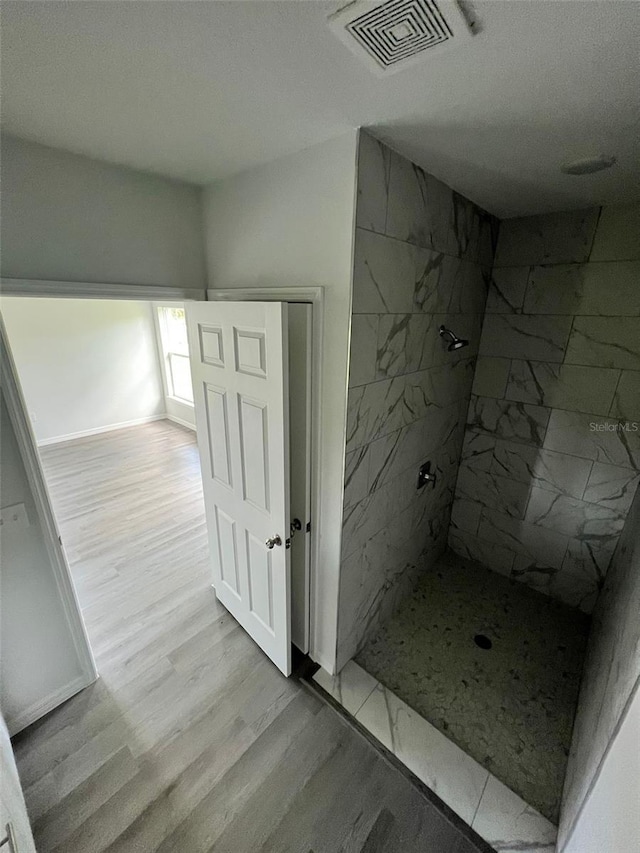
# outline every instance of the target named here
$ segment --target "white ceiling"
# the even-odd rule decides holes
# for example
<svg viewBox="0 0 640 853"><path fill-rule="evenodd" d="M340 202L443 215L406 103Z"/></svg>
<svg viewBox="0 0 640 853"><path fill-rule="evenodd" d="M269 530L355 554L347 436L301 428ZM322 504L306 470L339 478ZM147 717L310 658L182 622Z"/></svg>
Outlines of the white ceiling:
<svg viewBox="0 0 640 853"><path fill-rule="evenodd" d="M204 184L320 142L356 126L365 126L439 177L497 215L508 216L640 199L640 3L626 0L475 0L473 7L481 32L459 49L426 57L424 64L382 79L371 74L326 27L326 15L341 4L316 0L248 0L77 2L2 2L2 108L4 129L37 141L122 164ZM560 174L561 163L601 153L617 155L618 165L606 173L581 177Z"/></svg>

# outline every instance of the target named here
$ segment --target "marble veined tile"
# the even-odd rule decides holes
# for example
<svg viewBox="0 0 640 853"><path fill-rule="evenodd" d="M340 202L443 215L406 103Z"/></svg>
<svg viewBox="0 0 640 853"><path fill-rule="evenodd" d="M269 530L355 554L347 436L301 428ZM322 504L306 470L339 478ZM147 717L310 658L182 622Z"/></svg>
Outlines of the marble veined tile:
<svg viewBox="0 0 640 853"><path fill-rule="evenodd" d="M596 415L554 409L549 420L544 443L544 448L614 465L636 469L640 469L640 432L620 428L621 424L617 420Z"/></svg>
<svg viewBox="0 0 640 853"><path fill-rule="evenodd" d="M370 313L411 312L413 304L415 268L415 246L358 228L356 232L354 257L353 314Z"/></svg>
<svg viewBox="0 0 640 853"><path fill-rule="evenodd" d="M529 266L515 267L496 268L492 271L486 305L486 313L521 313L530 270Z"/></svg>
<svg viewBox="0 0 640 853"><path fill-rule="evenodd" d="M561 567L566 552L569 536L547 528L513 518L486 507L483 510L478 532L478 536L486 541L495 543L529 559L538 566L544 566L557 569ZM548 492L543 492L547 495L555 496Z"/></svg>
<svg viewBox="0 0 640 853"><path fill-rule="evenodd" d="M587 584L593 584L596 588L601 588L617 543L608 543L606 547L602 548L597 547L597 543L593 543L588 540L570 539L568 543L567 549L562 566L563 573L582 577Z"/></svg>
<svg viewBox="0 0 640 853"><path fill-rule="evenodd" d="M594 462L583 496L583 500L598 504L601 507L607 507L619 512L626 512L631 505L640 479L640 474L629 469L602 463Z"/></svg>
<svg viewBox="0 0 640 853"><path fill-rule="evenodd" d="M609 414L614 417L622 418L631 421L640 422L640 371L633 371L623 370L621 375L613 400Z"/></svg>
<svg viewBox="0 0 640 853"><path fill-rule="evenodd" d="M592 461L565 454L547 450L519 442L498 440L495 445L493 461L491 467L492 472L518 481L554 492L560 492L576 498L582 498L592 467Z"/></svg>
<svg viewBox="0 0 640 853"><path fill-rule="evenodd" d="M449 249L455 256L476 262L479 254L480 224L480 210L468 199L453 190L452 195L452 226L450 232L450 240Z"/></svg>
<svg viewBox="0 0 640 853"><path fill-rule="evenodd" d="M499 220L492 215L481 209L480 210L480 229L478 259L478 263L492 267L498 238L499 228Z"/></svg>
<svg viewBox="0 0 640 853"><path fill-rule="evenodd" d="M640 279L640 261L627 261L611 263L593 263L535 267L531 270L523 310L529 314L619 316L638 316L640 312L640 289L637 284Z"/></svg>
<svg viewBox="0 0 640 853"><path fill-rule="evenodd" d="M380 317L378 332L376 364L376 377L381 378L415 372L432 361L430 354L438 338L437 327L433 315L407 314L387 314Z"/></svg>
<svg viewBox="0 0 640 853"><path fill-rule="evenodd" d="M349 383L350 387L362 385L376 380L377 350L379 315L375 314L353 314L351 320L351 333Z"/></svg>
<svg viewBox="0 0 640 853"><path fill-rule="evenodd" d="M556 844L557 830L555 826L498 780L490 774L477 811L472 822L472 828L499 853L554 853Z"/></svg>
<svg viewBox="0 0 640 853"><path fill-rule="evenodd" d="M488 772L390 691L378 684L356 715L356 719L467 823L471 824L488 777Z"/></svg>
<svg viewBox="0 0 640 853"><path fill-rule="evenodd" d="M576 538L588 540L594 544L600 543L604 545L617 537L623 528L626 514L617 510L558 494L532 486L526 514L526 522Z"/></svg>
<svg viewBox="0 0 640 853"><path fill-rule="evenodd" d="M449 313L466 314L483 314L485 308L490 276L490 270L479 265L465 260L459 260L458 269L453 281L453 286L449 308Z"/></svg>
<svg viewBox="0 0 640 853"><path fill-rule="evenodd" d="M571 573L563 568L550 576L547 592L550 596L572 607L580 610L584 613L589 614L593 612L599 593L599 588L594 579Z"/></svg>
<svg viewBox="0 0 640 853"><path fill-rule="evenodd" d="M480 470L469 467L462 463L459 470L456 489L456 493L461 497L469 501L476 501L483 505L518 519L523 519L529 496L529 483L497 475L489 471Z"/></svg>
<svg viewBox="0 0 640 853"><path fill-rule="evenodd" d="M368 495L368 469L369 465L368 444L353 451L346 453L345 458L345 471L344 504L345 508L352 506L357 503Z"/></svg>
<svg viewBox="0 0 640 853"><path fill-rule="evenodd" d="M437 251L450 253L452 244L453 196L452 190L411 162L392 150L391 159L389 198L387 212L386 233L398 239L426 248L432 248Z"/></svg>
<svg viewBox="0 0 640 853"><path fill-rule="evenodd" d="M377 680L370 675L351 659L336 676L332 676L325 670L321 668L314 674L313 679L315 681L350 713L355 716L377 685Z"/></svg>
<svg viewBox="0 0 640 853"><path fill-rule="evenodd" d="M389 236L427 248L432 247L428 218L427 197L427 176L420 168L394 151L390 152L390 180L387 213L386 232ZM446 245L440 247L440 251L446 251ZM449 218L449 211L447 211L447 221Z"/></svg>
<svg viewBox="0 0 640 853"><path fill-rule="evenodd" d="M569 337L573 318L569 316L539 315L533 316L517 314L488 314L484 321L479 351L480 355L552 362L562 362Z"/></svg>
<svg viewBox="0 0 640 853"><path fill-rule="evenodd" d="M480 356L477 361L473 384L473 393L478 396L492 397L501 400L505 395L511 367L510 359Z"/></svg>
<svg viewBox="0 0 640 853"><path fill-rule="evenodd" d="M591 249L599 215L599 207L581 210L554 213L504 220L500 223L500 231L495 261L495 267L545 264L578 263L587 261Z"/></svg>
<svg viewBox="0 0 640 853"><path fill-rule="evenodd" d="M634 370L640 370L640 317L595 317L575 316L568 344L565 358L566 364L578 364Z"/></svg>
<svg viewBox="0 0 640 853"><path fill-rule="evenodd" d="M405 424L403 408L405 387L404 376L396 379L379 381L350 390L347 409L347 452L353 450L379 437L398 429Z"/></svg>
<svg viewBox="0 0 640 853"><path fill-rule="evenodd" d="M400 472L429 458L438 448L442 448L460 430L460 407L457 403L447 407L430 409L424 418L382 438L371 444L370 477L371 488L377 488L391 479Z"/></svg>
<svg viewBox="0 0 640 853"><path fill-rule="evenodd" d="M493 454L496 441L496 437L467 428L465 432L461 456L461 460L468 466L487 471L490 470L493 462Z"/></svg>
<svg viewBox="0 0 640 853"><path fill-rule="evenodd" d="M459 259L431 249L418 248L416 252L416 262L413 311L427 313L442 313L447 311L460 265Z"/></svg>
<svg viewBox="0 0 640 853"><path fill-rule="evenodd" d="M615 542L605 549L595 547L590 541L570 539L561 569L551 580L550 593L571 606L576 607L587 613L592 612L603 584L613 553Z"/></svg>
<svg viewBox="0 0 640 853"><path fill-rule="evenodd" d="M463 498L456 495L452 505L451 518L452 527L471 534L476 534L481 516L483 505L476 501Z"/></svg>
<svg viewBox="0 0 640 853"><path fill-rule="evenodd" d="M390 173L390 148L361 129L359 136L358 165L358 184L356 218L357 226L379 233L384 233L385 229Z"/></svg>
<svg viewBox="0 0 640 853"><path fill-rule="evenodd" d="M471 534L459 527L452 526L449 531L448 541L451 549L460 556L481 564L502 575L509 577L511 573L515 554L510 548L498 545L494 542L481 539L475 533Z"/></svg>
<svg viewBox="0 0 640 853"><path fill-rule="evenodd" d="M470 400L468 416L468 425L473 429L503 438L519 440L541 446L544 440L550 413L549 409L542 407L472 395Z"/></svg>
<svg viewBox="0 0 640 853"><path fill-rule="evenodd" d="M439 411L457 403L461 405L467 399L473 376L473 359L466 359L449 366L441 366L371 383L350 390L347 409L347 451L350 452L366 444L431 415L437 420Z"/></svg>
<svg viewBox="0 0 640 853"><path fill-rule="evenodd" d="M602 208L590 257L591 262L640 259L640 203L636 202L631 204L615 206L606 206Z"/></svg>
<svg viewBox="0 0 640 853"><path fill-rule="evenodd" d="M538 405L592 413L609 414L620 371L614 369L513 359L511 365L506 393L507 399Z"/></svg>

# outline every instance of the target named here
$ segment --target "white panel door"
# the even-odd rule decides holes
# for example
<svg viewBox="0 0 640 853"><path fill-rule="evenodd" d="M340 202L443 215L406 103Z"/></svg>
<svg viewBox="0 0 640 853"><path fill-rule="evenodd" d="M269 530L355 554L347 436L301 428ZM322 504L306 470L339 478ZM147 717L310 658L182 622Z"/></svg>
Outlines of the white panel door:
<svg viewBox="0 0 640 853"><path fill-rule="evenodd" d="M218 598L286 676L291 670L289 519L289 447L287 303L225 302L185 303L195 409L214 586Z"/></svg>

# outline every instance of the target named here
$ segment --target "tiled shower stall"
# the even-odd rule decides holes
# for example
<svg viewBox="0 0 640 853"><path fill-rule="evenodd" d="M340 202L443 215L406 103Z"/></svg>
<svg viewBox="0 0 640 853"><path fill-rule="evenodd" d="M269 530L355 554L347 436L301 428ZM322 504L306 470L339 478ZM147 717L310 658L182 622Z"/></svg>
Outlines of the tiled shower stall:
<svg viewBox="0 0 640 853"><path fill-rule="evenodd" d="M448 736L475 758L477 791L468 789L458 812L489 841L507 835L518 850L553 850L558 821L560 850L640 672L639 594L640 426L640 205L598 208L499 221L365 132L360 133L337 661L357 678L348 695L357 719L374 718L379 697L392 751L403 750L402 741ZM496 642L494 664L476 648L451 652L477 621ZM437 332L443 324L470 345L450 352ZM429 460L436 482L417 490L418 467ZM512 797L513 825L495 824L494 815L508 813L507 798ZM584 733L599 720L595 744ZM455 681L466 664L473 677ZM433 723L426 735L419 714ZM461 707L468 709L468 740ZM590 613L594 622L586 652Z"/></svg>

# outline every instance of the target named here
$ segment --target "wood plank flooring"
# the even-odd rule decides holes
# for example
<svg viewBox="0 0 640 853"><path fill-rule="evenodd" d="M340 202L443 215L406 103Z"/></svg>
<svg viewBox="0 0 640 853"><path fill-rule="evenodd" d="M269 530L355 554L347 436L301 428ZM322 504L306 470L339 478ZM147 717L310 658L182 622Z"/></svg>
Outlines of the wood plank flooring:
<svg viewBox="0 0 640 853"><path fill-rule="evenodd" d="M69 853L254 853L471 853L476 849L409 782L336 714L292 679L285 679L216 600L210 582L198 455L193 432L163 421L44 448L41 456L101 677L98 682L16 737L13 743L39 852Z"/></svg>

